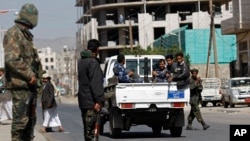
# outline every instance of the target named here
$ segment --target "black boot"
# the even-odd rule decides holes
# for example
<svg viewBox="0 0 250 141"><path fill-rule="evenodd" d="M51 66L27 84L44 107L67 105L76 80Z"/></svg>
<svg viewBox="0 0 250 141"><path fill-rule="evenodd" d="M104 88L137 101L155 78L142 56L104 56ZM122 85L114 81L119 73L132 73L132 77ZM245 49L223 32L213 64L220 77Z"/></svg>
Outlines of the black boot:
<svg viewBox="0 0 250 141"><path fill-rule="evenodd" d="M203 130L205 130L209 128L211 126L207 125L203 120L201 123L203 127Z"/></svg>

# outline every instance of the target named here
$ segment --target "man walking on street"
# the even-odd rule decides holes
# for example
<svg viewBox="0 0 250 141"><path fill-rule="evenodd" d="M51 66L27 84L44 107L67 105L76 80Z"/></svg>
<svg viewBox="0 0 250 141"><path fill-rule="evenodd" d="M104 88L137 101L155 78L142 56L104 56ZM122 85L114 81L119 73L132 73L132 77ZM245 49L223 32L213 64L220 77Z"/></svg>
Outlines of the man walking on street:
<svg viewBox="0 0 250 141"><path fill-rule="evenodd" d="M195 117L198 121L198 122L202 124L204 130L205 130L210 127L210 126L205 123L202 117L199 106L200 93L201 93L203 88L202 86L202 82L200 78L201 77L197 77L198 73L198 69L192 69L191 71L190 88L190 102L191 108L190 112L188 116L188 124L186 128L188 130L193 130L192 125L192 123Z"/></svg>
<svg viewBox="0 0 250 141"><path fill-rule="evenodd" d="M103 77L103 73L100 67L99 60L97 59L99 48L99 41L95 39L92 39L88 41L87 50L85 48L81 53L81 58L78 62L78 78L79 84L78 89L79 87L78 98L79 107L81 110L81 112L84 129L84 135L85 141L92 141L94 137L94 133L95 123L97 119L97 113L100 112L102 106L103 106L104 102L104 98Z"/></svg>
<svg viewBox="0 0 250 141"><path fill-rule="evenodd" d="M21 9L18 16L15 20L15 25L10 28L5 34L3 44L5 57L6 83L7 83L6 87L11 91L13 103L13 118L11 130L11 135L12 141L32 141L34 137L34 128L36 121L36 104L37 86L39 78L38 72L38 68L42 67L38 66L40 60L36 54L33 43L33 35L29 30L34 28L37 24L38 20L38 11L36 7L32 4L24 4Z"/></svg>

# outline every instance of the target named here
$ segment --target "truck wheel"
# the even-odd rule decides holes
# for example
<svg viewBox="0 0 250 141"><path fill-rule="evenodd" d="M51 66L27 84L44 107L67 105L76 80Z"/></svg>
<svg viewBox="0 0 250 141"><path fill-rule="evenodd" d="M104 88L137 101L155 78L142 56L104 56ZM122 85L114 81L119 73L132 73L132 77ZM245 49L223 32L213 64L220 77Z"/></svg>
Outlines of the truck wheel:
<svg viewBox="0 0 250 141"><path fill-rule="evenodd" d="M234 105L231 99L230 98L230 102L229 105L230 103L230 108L235 108L235 103Z"/></svg>
<svg viewBox="0 0 250 141"><path fill-rule="evenodd" d="M214 108L215 107L216 107L217 102L212 102Z"/></svg>
<svg viewBox="0 0 250 141"><path fill-rule="evenodd" d="M115 119L113 114L110 114L109 117L110 131L110 135L112 138L116 138L120 136L119 135L121 134L121 128L115 128L113 127L114 121Z"/></svg>
<svg viewBox="0 0 250 141"><path fill-rule="evenodd" d="M206 107L207 103L208 102L202 102L202 107Z"/></svg>
<svg viewBox="0 0 250 141"><path fill-rule="evenodd" d="M152 128L153 134L160 134L162 130L162 126L160 125L153 125Z"/></svg>
<svg viewBox="0 0 250 141"><path fill-rule="evenodd" d="M228 108L229 103L225 101L225 100L224 96L222 99L222 103L224 107L224 108Z"/></svg>
<svg viewBox="0 0 250 141"><path fill-rule="evenodd" d="M99 128L99 134L102 135L103 135L104 129L104 125L102 123Z"/></svg>
<svg viewBox="0 0 250 141"><path fill-rule="evenodd" d="M172 137L180 137L182 133L182 127L171 127L170 129L170 133Z"/></svg>

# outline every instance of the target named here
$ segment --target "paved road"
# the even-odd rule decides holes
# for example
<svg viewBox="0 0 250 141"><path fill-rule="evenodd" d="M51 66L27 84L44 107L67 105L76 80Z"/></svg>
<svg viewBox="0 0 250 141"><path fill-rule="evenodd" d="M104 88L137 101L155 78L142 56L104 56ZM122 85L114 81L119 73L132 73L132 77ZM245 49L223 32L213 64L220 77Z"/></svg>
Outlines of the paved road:
<svg viewBox="0 0 250 141"><path fill-rule="evenodd" d="M205 131L203 130L201 125L195 120L193 126L198 130L191 131L183 129L182 137L176 138L171 137L169 131L164 131L158 136L153 136L151 128L144 126L135 126L130 128L132 129L128 132L123 132L120 138L116 139L109 138L109 125L110 124L106 123L104 129L104 135L100 137L100 141L110 141L114 140L119 141L135 140L136 141L147 140L166 141L164 140L173 141L212 141L210 140L219 141L229 141L229 124L249 124L250 107L244 106L236 106L236 108L232 108L224 109L222 106L218 107L213 107L209 104L206 108L201 108L205 121L212 127ZM65 129L64 133L53 132L43 134L47 137L51 139L51 141L72 141L70 140L78 141L83 141L82 128L82 123L80 115L80 111L77 104L77 100L75 99L66 98L66 99L62 98L62 104L59 104L58 111L62 122ZM190 107L185 107L185 116L187 117ZM38 124L43 120L39 119Z"/></svg>

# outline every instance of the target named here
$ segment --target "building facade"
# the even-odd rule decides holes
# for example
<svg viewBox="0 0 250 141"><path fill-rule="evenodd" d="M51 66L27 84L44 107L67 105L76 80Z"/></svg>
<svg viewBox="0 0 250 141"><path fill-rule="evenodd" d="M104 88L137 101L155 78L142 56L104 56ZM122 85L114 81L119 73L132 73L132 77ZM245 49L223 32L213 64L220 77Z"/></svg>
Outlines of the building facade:
<svg viewBox="0 0 250 141"><path fill-rule="evenodd" d="M100 51L100 58L103 63L106 57L118 54L119 50L126 47L134 47L139 46L145 49L149 46L153 45L154 40L172 31L184 26L188 26L188 29L204 29L210 27L209 2L209 0L136 0L77 0L75 5L79 11L77 23L81 24L79 31L78 38L84 42L91 38L99 39L101 44ZM220 28L221 21L232 17L231 8L231 0L213 0L215 14L215 25Z"/></svg>
<svg viewBox="0 0 250 141"><path fill-rule="evenodd" d="M76 91L76 65L76 60L75 51L76 50L67 48L67 46L64 46L64 49L57 53L52 51L53 50L49 47L38 49L38 54L42 64L43 68L52 78L52 79L58 87L62 87L66 89L66 93L69 94L74 95Z"/></svg>
<svg viewBox="0 0 250 141"><path fill-rule="evenodd" d="M250 76L250 27L250 12L249 8L250 2L249 0L233 0L232 8L233 13L233 17L229 19L222 21L222 33L227 35L231 34L235 34L237 39L237 60L235 64L236 72L235 76Z"/></svg>

